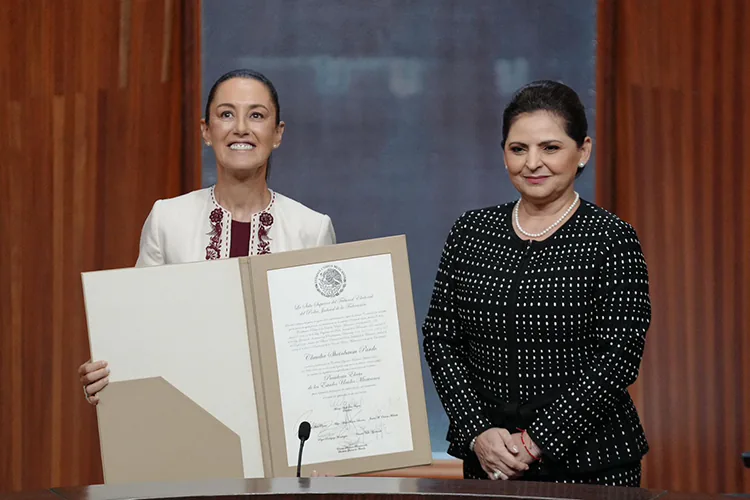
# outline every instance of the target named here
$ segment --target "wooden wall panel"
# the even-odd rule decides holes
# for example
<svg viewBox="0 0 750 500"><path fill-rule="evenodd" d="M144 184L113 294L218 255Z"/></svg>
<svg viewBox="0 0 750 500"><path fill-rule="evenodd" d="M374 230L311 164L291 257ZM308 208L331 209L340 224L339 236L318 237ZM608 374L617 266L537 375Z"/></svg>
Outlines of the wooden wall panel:
<svg viewBox="0 0 750 500"><path fill-rule="evenodd" d="M647 487L706 492L750 492L750 473L741 466L740 453L750 449L750 154L744 144L750 137L750 34L750 2L739 0L600 0L597 94L597 201L633 224L640 234L650 269L653 316L640 378L632 391L652 448L645 462L644 483Z"/></svg>
<svg viewBox="0 0 750 500"><path fill-rule="evenodd" d="M198 119L200 104L200 8L198 0L4 0L0 15L0 265L0 491L95 483L102 480L94 409L85 403L76 373L77 367L89 357L80 276L83 271L134 265L141 226L154 200L200 187L200 149Z"/></svg>

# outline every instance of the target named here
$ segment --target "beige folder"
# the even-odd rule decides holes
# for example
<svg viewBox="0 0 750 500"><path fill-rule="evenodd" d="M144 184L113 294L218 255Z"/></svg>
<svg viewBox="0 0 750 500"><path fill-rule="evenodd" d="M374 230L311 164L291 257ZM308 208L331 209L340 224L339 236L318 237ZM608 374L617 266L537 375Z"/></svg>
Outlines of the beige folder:
<svg viewBox="0 0 750 500"><path fill-rule="evenodd" d="M293 476L297 469L290 464L290 448L298 446L297 434L285 426L268 272L304 266L334 264L345 266L350 260L387 255L390 259L397 316L411 440L403 451L303 464L302 475L309 475L313 468L322 473L345 475L430 464L431 454L405 236L398 236L276 254L184 264L90 272L82 275L92 358L108 360L111 370L109 386L102 392L97 410L105 483L209 479L231 477L270 477ZM307 442L306 451L315 444Z"/></svg>

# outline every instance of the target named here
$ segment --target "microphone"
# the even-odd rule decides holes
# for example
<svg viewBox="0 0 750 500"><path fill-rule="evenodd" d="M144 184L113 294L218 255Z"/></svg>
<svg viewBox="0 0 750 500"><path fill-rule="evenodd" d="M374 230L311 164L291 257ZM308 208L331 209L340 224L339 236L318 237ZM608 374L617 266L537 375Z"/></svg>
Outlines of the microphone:
<svg viewBox="0 0 750 500"><path fill-rule="evenodd" d="M310 438L311 427L308 421L304 421L300 423L298 430L298 437L300 441L299 451L296 475L299 479L301 472L302 456L304 444L306 440Z"/></svg>

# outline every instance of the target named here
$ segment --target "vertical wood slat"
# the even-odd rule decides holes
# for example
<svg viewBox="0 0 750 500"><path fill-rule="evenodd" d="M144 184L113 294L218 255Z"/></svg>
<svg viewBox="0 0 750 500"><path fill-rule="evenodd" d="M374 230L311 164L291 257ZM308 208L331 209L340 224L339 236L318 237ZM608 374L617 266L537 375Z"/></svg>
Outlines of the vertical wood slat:
<svg viewBox="0 0 750 500"><path fill-rule="evenodd" d="M750 9L745 0L627 0L600 0L600 15L607 14L609 27L599 19L599 43L610 48L597 63L611 81L598 90L598 102L613 102L598 108L598 119L612 129L598 138L597 195L604 197L599 202L633 224L641 236L650 271L653 314L640 379L632 391L652 448L644 463L644 486L682 491L750 492L750 474L742 466L739 453L750 450L750 261L750 177L744 145L750 119L750 101L744 96L750 85L750 36L744 28L750 21Z"/></svg>
<svg viewBox="0 0 750 500"><path fill-rule="evenodd" d="M76 0L9 0L0 11L0 81L0 247L0 417L0 492L101 482L101 472L95 412L84 400L75 370L89 356L80 277L81 271L134 265L141 226L154 201L199 187L199 155L186 159L187 143L199 146L198 121L200 90L199 60L193 61L189 76L184 71L183 41L197 39L195 17L186 25L186 2L155 0L84 2ZM190 16L199 15L199 2L192 0ZM123 10L129 16L121 22Z"/></svg>
<svg viewBox="0 0 750 500"><path fill-rule="evenodd" d="M179 64L180 74L184 75L185 89L185 97L182 101L183 128L181 132L182 137L191 137L201 117L201 87L202 75L200 62L202 50L201 0L182 0L181 23L185 27L182 31L181 36L174 39L172 44L182 47L181 57L173 62L173 66ZM202 140L192 141L181 141L183 161L189 165L200 165L202 161ZM183 190L187 191L193 186L200 186L202 182L202 172L200 168L195 168L191 175L183 175Z"/></svg>
<svg viewBox="0 0 750 500"><path fill-rule="evenodd" d="M63 281L65 269L64 251L65 203L65 165L68 160L65 154L65 115L66 99L62 96L54 96L52 100L52 137L52 258L52 317L59 320L52 322L51 328L52 344L51 348L52 358L51 369L53 373L63 373L62 351L64 330L64 301L65 291ZM61 478L62 449L61 444L62 430L61 426L62 412L62 377L52 377L50 405L51 425L51 481L57 484Z"/></svg>
<svg viewBox="0 0 750 500"><path fill-rule="evenodd" d="M596 99L595 104L597 112L595 127L597 140L596 144L598 163L603 166L596 168L595 198L604 209L611 210L615 203L614 197L615 189L615 173L617 169L617 156L611 152L616 148L615 139L616 125L614 121L616 101L613 69L614 63L614 43L617 38L614 33L616 26L616 3L599 0L597 7L597 33L609 33L610 36L598 37L596 51ZM604 165L604 157L608 163Z"/></svg>
<svg viewBox="0 0 750 500"><path fill-rule="evenodd" d="M738 369L740 394L750 394L750 315L747 311L750 300L750 260L747 255L750 244L750 218L746 215L748 210L737 210L734 225L740 232L735 241L740 247L738 253L740 260L738 276L742 279L737 285L736 293L741 299L741 306L737 311L737 322L740 328L738 333L739 339L737 346L740 351L737 357L742 361ZM737 53L741 55L737 72L736 93L740 96L738 104L741 111L736 120L738 126L735 130L737 151L741 152L740 165L749 165L750 157L744 146L747 137L750 132L750 101L746 94L746 89L750 88L750 64L745 56L750 43L750 31L746 28L750 18L750 7L740 1L740 10L736 19L736 24L744 29L737 29L740 34L737 43ZM750 417L750 397L745 397L741 402L736 428L746 451L750 451L750 425L746 425ZM750 207L750 168L740 168L740 207ZM743 475L744 491L750 492L750 475L745 471Z"/></svg>
<svg viewBox="0 0 750 500"><path fill-rule="evenodd" d="M719 134L720 120L717 97L718 85L722 77L722 58L717 58L717 32L719 20L717 14L723 2L709 2L703 7L702 22L703 35L700 40L701 46L701 66L705 69L701 100L701 122L714 124L695 142L700 145L700 165L715 165L718 161L719 153L717 141ZM715 331L717 320L716 301L718 274L715 268L716 262L717 229L714 225L716 204L716 175L702 175L700 223L703 232L700 242L703 258L701 267L703 278L701 285L704 331ZM705 403L701 408L702 426L703 434L698 438L705 442L717 443L718 434L717 423L714 417L721 405L717 392L720 381L716 378L717 335L711 335L700 339L702 346L704 393ZM717 450L714 445L705 449L700 455L703 459L702 470L717 470ZM701 487L708 491L718 491L718 482L715 473L703 475L706 481Z"/></svg>
<svg viewBox="0 0 750 500"><path fill-rule="evenodd" d="M697 212L693 193L699 184L699 173L694 169L684 169L680 179L681 203L679 209L682 216L679 224L681 237L679 244L684 248L681 271L684 282L693 283L697 280L697 272L694 266L696 259L695 242L697 238L695 227ZM697 344L697 314L696 310L699 300L696 287L689 287L685 290L684 327L684 356L685 362L681 372L687 387L695 387L698 383L696 358L699 351ZM697 111L689 94L680 91L683 114L675 132L681 137L689 137L692 130L692 124L696 122ZM684 464L688 481L677 485L690 491L699 491L700 468L698 459L691 459ZM683 76L673 83L679 89L679 81L684 78L687 88L693 88L698 78L697 72L685 67L679 60L676 65L678 74ZM680 26L691 26L698 17L696 10L696 0L691 0L687 7L681 10L679 21ZM690 416L698 413L698 403L697 390L682 391L685 395L683 407ZM680 439L684 444L677 450L682 456L697 457L699 452L698 439ZM692 40L689 29L681 29L674 38L679 43L670 49L676 51L680 47L698 46ZM686 163L693 154L691 141L680 141L680 164ZM691 418L681 427L682 435L698 436L698 427L697 419ZM672 471L673 477L678 474Z"/></svg>
<svg viewBox="0 0 750 500"><path fill-rule="evenodd" d="M733 111L740 96L734 93L735 74L743 54L735 52L735 40L740 36L733 18L740 13L740 4L737 0L723 4L717 47L718 51L724 54L725 64L736 65L731 75L724 71L717 71L722 77L716 105L721 126L717 131L717 142L722 153L719 157L718 167L719 191L727 190L731 193L726 196L719 195L717 206L719 228L725 224L717 241L720 255L718 261L720 268L718 284L721 292L717 294L717 316L720 322L716 329L726 333L718 337L720 348L718 368L720 399L724 402L722 411L727 416L717 423L717 442L730 442L736 438L733 419L737 417L738 399L734 395L738 388L734 373L737 366L732 354L737 338L737 328L734 311L741 305L736 301L734 271L736 263L741 256L735 254L733 221L734 205L740 201L738 194L733 188L735 173L733 168L726 168L736 162L741 165L741 151L734 148L735 137L733 127L737 115ZM719 484L738 484L738 469L726 462L732 458L719 455L719 473L717 479Z"/></svg>
<svg viewBox="0 0 750 500"><path fill-rule="evenodd" d="M6 385L3 392L11 395L10 401L5 403L4 410L10 408L11 424L0 427L12 429L9 438L11 446L10 459L10 471L12 475L12 487L19 488L22 483L22 462L23 458L22 435L24 428L22 408L18 403L23 396L22 386L23 374L22 340L19 335L10 335L9 348L3 352L10 353L10 361L2 364L9 367L9 375L3 380L10 380L11 386L9 391ZM22 327L22 296L24 284L22 270L19 264L21 256L21 244L17 239L11 246L7 261L10 267L8 287L5 291L9 304L7 317L10 321L5 332L19 332ZM7 124L10 130L10 137L8 161L15 165L20 156L20 114L20 105L8 102L6 110L8 114ZM20 208L20 193L11 188L20 174L16 170L6 169L8 185L3 191L7 193L9 205L7 213L8 218L4 234L11 234L11 229L22 215Z"/></svg>
<svg viewBox="0 0 750 500"><path fill-rule="evenodd" d="M119 74L118 72L119 87L124 88L127 86L130 63L130 48L132 24L132 0L120 0L119 31L119 42L118 46L119 64Z"/></svg>
<svg viewBox="0 0 750 500"><path fill-rule="evenodd" d="M165 83L169 77L170 65L172 50L173 31L172 27L174 22L173 9L173 0L164 0L164 25L162 31L163 35L162 39L161 68L160 79L161 83Z"/></svg>

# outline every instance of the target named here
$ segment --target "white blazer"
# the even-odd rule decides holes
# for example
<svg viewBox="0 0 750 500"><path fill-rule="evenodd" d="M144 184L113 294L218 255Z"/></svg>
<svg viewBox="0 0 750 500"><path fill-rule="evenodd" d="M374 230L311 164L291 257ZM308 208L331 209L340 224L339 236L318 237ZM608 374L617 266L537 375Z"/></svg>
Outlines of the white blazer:
<svg viewBox="0 0 750 500"><path fill-rule="evenodd" d="M229 257L232 217L230 212L218 204L214 196L214 187L194 191L178 197L156 201L144 224L141 235L139 256L135 267L202 261ZM250 254L255 255L315 247L336 243L335 233L330 216L315 211L294 200L270 190L271 200L266 209L253 215L250 236Z"/></svg>

